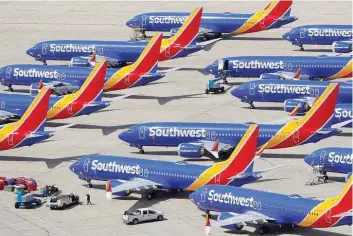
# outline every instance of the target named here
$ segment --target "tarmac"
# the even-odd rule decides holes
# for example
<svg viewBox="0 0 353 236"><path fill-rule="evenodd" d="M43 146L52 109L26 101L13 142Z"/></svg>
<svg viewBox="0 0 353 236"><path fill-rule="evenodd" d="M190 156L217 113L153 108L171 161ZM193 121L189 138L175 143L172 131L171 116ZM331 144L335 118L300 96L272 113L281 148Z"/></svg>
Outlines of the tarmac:
<svg viewBox="0 0 353 236"><path fill-rule="evenodd" d="M283 104L269 103L265 104L255 103L256 110L248 109L248 105L241 102L228 93L232 86L236 86L249 79L245 78L230 79L226 94L208 95L204 94L206 83L213 77L203 75L197 71L221 57L249 55L309 55L332 54L331 47L313 46L306 46L306 51L300 52L298 48L283 40L281 36L293 27L306 24L350 24L352 17L352 1L294 1L292 14L298 16L299 20L283 28L225 39L219 42L209 52L201 51L188 57L160 63L160 67L170 67L185 66L182 70L171 73L161 80L147 86L109 93L107 97L111 98L123 94L131 94L127 99L117 101L103 111L90 115L64 120L48 122L48 128L73 122L75 126L57 133L51 138L43 143L8 151L2 151L0 158L0 177L28 176L36 179L40 187L54 184L65 192L72 192L80 195L81 201L85 202L85 194L90 193L93 206L83 204L61 211L53 211L44 205L40 208L29 210L19 210L14 208L15 194L7 192L0 192L0 236L30 235L73 236L122 235L127 236L204 235L204 227L205 221L202 213L188 199L188 194L160 193L157 199L150 201L135 193L123 201L118 199L107 200L105 196L105 183L93 181L94 187L90 189L67 168L75 159L88 154L106 154L174 161L182 160L177 154L176 148L145 147L146 153L142 155L135 149L118 140L117 135L132 124L156 121L235 122L266 122L282 118L287 115L283 110ZM19 63L38 63L25 54L26 49L43 40L62 39L128 40L133 32L124 24L127 20L137 14L148 11L186 11L198 6L203 6L205 12L231 12L248 13L263 9L267 3L250 1L215 2L113 2L60 1L56 2L0 2L0 27L1 51L0 66ZM312 186L305 186L309 168L302 159L321 147L350 147L352 143L352 129L344 129L342 134L313 144L286 149L265 151L264 158L256 160L255 166L257 170L283 164L287 166L264 175L262 180L245 186L249 188L286 194L294 194L321 199L337 195L344 185L344 175L331 175L329 183ZM146 223L135 226L124 225L121 219L123 211L139 207L150 207L164 212L167 219L161 222ZM351 235L352 228L347 226L327 229L287 229L276 227L272 228L273 235L295 235L330 236ZM233 233L220 229L214 229L211 235L255 235L255 227L246 226L241 232ZM29 88L14 86L15 92L27 92ZM198 161L199 164L211 164L211 160L205 158Z"/></svg>

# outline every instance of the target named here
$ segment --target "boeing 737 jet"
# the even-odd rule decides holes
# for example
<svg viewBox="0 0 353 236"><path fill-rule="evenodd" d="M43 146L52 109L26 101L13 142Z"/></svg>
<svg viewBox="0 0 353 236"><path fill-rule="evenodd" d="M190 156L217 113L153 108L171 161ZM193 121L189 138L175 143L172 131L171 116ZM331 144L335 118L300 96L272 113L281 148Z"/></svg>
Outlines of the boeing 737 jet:
<svg viewBox="0 0 353 236"><path fill-rule="evenodd" d="M297 17L290 15L292 0L273 0L262 10L255 13L246 14L226 12L224 13L204 13L202 16L199 35L207 39L211 35L219 37L223 34L228 34L237 35L262 31L270 29L277 28L297 20ZM186 20L188 13L184 12L153 12L151 13L143 13L138 15L127 21L126 25L136 30L138 30L145 36L145 31L168 31L172 32L178 30Z"/></svg>
<svg viewBox="0 0 353 236"><path fill-rule="evenodd" d="M257 80L243 83L239 86L231 91L231 94L241 100L242 102L250 104L250 108L255 109L254 102L284 102L284 108L287 112L291 112L296 107L300 105L299 113L303 113L309 110L314 102L325 90L330 84L330 82L320 81L287 80ZM340 84L340 88L337 103L352 103L352 83L342 82Z"/></svg>
<svg viewBox="0 0 353 236"><path fill-rule="evenodd" d="M206 234L210 233L211 227L222 227L234 230L240 230L248 223L260 225L258 232L261 236L270 232L269 224L290 225L294 227L323 228L335 227L345 225L352 225L352 176L341 191L339 195L323 200L302 197L297 194L288 195L269 192L229 186L205 186L198 189L189 196L190 200L201 210L206 212L211 211L221 212L217 220L210 222L207 214L206 220ZM311 235L308 231L306 235Z"/></svg>
<svg viewBox="0 0 353 236"><path fill-rule="evenodd" d="M33 57L37 60L45 63L49 60L72 61L82 65L82 60L86 65L94 53L99 57L108 60L110 64L122 66L129 62L135 62L141 54L148 43L147 42L125 41L110 41L88 40L52 40L39 43L27 50L27 54ZM191 14L177 33L168 39L163 39L158 61L162 61L174 58L184 57L192 53L199 51L203 49L208 50L213 43L207 43L197 44L197 36L202 14L202 8L196 8Z"/></svg>
<svg viewBox="0 0 353 236"><path fill-rule="evenodd" d="M325 79L329 80L352 77L352 56L344 57L331 57L323 55L324 56L249 56L231 57L225 58L215 61L210 65L205 68L205 72L210 73L218 78L224 79L228 77L259 77L262 79Z"/></svg>
<svg viewBox="0 0 353 236"><path fill-rule="evenodd" d="M46 88L42 88L38 94L29 106L22 116L20 120L11 124L7 124L0 127L0 150L6 150L20 147L25 146L30 146L36 143L40 142L53 136L54 132L44 131L45 126L50 94L50 89ZM0 117L8 116L8 112L1 109L0 112Z"/></svg>
<svg viewBox="0 0 353 236"><path fill-rule="evenodd" d="M348 53L352 51L352 25L305 25L294 28L289 32L282 35L283 39L290 41L294 45L299 46L302 51L304 51L304 45L332 45L333 52L340 53Z"/></svg>
<svg viewBox="0 0 353 236"><path fill-rule="evenodd" d="M259 129L257 125L250 125L238 145L232 153L229 159L209 166L189 164L185 162L170 162L153 160L102 155L94 155L82 157L69 167L81 179L88 181L91 187L91 180L108 180L107 187L107 197L116 196L126 196L135 191L140 192L146 192L148 199L152 199L155 195L155 191L164 189L193 191L201 186L220 184L225 185L240 186L258 180L263 172L273 170L281 166L273 167L269 169L260 171L253 171L254 159L256 151Z"/></svg>
<svg viewBox="0 0 353 236"><path fill-rule="evenodd" d="M352 164L353 152L352 148L342 148L338 147L336 148L325 148L319 149L315 151L309 156L305 157L304 161L309 165L313 167L314 171L324 176L324 180L328 180L327 172L339 173L346 174L346 182L351 177L352 173Z"/></svg>
<svg viewBox="0 0 353 236"><path fill-rule="evenodd" d="M17 65L10 65L0 69L0 76L1 84L7 86L13 91L12 85L22 85L31 86L30 91L36 92L40 81L43 81L44 85L50 86L56 94L62 95L74 92L78 90L92 71L90 68L58 66L34 65L19 64ZM118 70L116 69L107 69L104 87L104 91L108 91L119 90L138 86L142 86L163 78L167 73L173 71L178 68L173 68L169 70L161 71L157 71L158 61L162 38L162 34L156 34L149 43L135 62Z"/></svg>
<svg viewBox="0 0 353 236"><path fill-rule="evenodd" d="M77 92L63 96L54 96L50 97L49 106L47 116L47 120L61 119L75 117L73 116L88 115L102 109L110 105L110 102L102 101L102 93L107 65L106 61L101 60L91 72L81 87ZM2 117L2 121L8 122L10 120L17 119L23 116L26 110L33 101L33 97L31 95L0 93L0 102L2 110L7 112Z"/></svg>
<svg viewBox="0 0 353 236"><path fill-rule="evenodd" d="M197 158L201 157L205 154L209 154L222 159L228 157L229 151L236 147L248 128L249 123L242 124L228 123L199 123L177 122L154 122L134 125L127 130L119 134L119 138L132 146L140 149L140 153L144 153L143 146L155 146L178 147L178 151L180 156L188 158ZM339 84L330 84L314 104L304 117L290 121L284 124L259 124L260 132L258 140L259 154L265 149L274 149L291 147L308 143L314 143L342 132L335 127L331 127L330 121L333 115L339 91Z"/></svg>

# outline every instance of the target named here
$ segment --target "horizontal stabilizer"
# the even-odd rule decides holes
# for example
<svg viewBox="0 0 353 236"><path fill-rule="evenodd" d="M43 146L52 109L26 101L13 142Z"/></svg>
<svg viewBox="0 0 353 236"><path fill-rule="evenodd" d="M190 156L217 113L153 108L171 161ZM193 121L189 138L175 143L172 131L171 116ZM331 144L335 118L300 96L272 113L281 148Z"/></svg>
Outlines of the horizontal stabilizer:
<svg viewBox="0 0 353 236"><path fill-rule="evenodd" d="M65 125L56 127L48 128L47 127L46 131L55 133L56 132L69 128L75 125L76 124L69 124Z"/></svg>
<svg viewBox="0 0 353 236"><path fill-rule="evenodd" d="M339 123L337 123L331 126L331 128L336 129L338 129L347 125L353 122L353 119L350 119Z"/></svg>

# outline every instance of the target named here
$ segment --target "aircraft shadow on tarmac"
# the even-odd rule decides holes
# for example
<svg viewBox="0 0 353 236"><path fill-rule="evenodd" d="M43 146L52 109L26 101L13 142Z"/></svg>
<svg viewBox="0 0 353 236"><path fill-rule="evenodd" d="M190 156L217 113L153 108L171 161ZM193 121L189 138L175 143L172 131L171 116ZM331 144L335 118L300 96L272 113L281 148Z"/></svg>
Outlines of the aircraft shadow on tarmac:
<svg viewBox="0 0 353 236"><path fill-rule="evenodd" d="M126 129L136 124L130 124L111 126L94 125L90 124L76 124L72 126L69 128L80 129L100 129L102 132L104 136L110 135L110 134L115 132L118 130L122 129ZM67 125L67 123L62 123L54 122L56 123L50 122L48 122L47 125L48 127L52 127L53 128L65 125Z"/></svg>
<svg viewBox="0 0 353 236"><path fill-rule="evenodd" d="M75 156L70 156L62 158L43 158L24 156L0 156L0 161L6 161L25 162L45 162L48 168L51 169L52 169L64 162L70 162L76 160L84 155L94 155L95 154L83 154L83 155Z"/></svg>
<svg viewBox="0 0 353 236"><path fill-rule="evenodd" d="M321 48L323 49L306 49L303 51L300 52L321 52L325 53L323 52L327 53L325 52L329 53L333 51L331 49L327 49ZM292 50L295 51L300 51L300 49L295 49L297 50Z"/></svg>
<svg viewBox="0 0 353 236"><path fill-rule="evenodd" d="M279 107L275 106L272 106L258 107L256 105L254 110L266 110L279 111L283 111L283 107L277 106ZM245 108L250 109L250 107L242 107Z"/></svg>
<svg viewBox="0 0 353 236"><path fill-rule="evenodd" d="M292 159L303 159L307 156L309 155L307 154L288 154L272 153L263 153L261 156L261 158L269 158L267 159L275 158L273 159L277 158Z"/></svg>
<svg viewBox="0 0 353 236"><path fill-rule="evenodd" d="M351 132L343 132L341 133L340 133L336 136L343 137L352 137L353 135Z"/></svg>
<svg viewBox="0 0 353 236"><path fill-rule="evenodd" d="M283 38L279 37L270 38L264 37L243 37L228 35L224 35L226 36L222 36L222 40L226 40L224 41L231 40L248 41L283 41Z"/></svg>

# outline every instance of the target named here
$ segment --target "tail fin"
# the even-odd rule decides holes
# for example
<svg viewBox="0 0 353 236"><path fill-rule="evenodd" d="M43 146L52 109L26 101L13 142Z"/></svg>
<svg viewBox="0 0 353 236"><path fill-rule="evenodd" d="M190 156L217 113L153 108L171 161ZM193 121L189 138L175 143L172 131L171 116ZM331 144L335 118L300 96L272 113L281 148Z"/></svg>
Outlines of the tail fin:
<svg viewBox="0 0 353 236"><path fill-rule="evenodd" d="M272 16L279 18L285 16L290 16L291 7L293 2L292 0L272 0L262 11L264 14Z"/></svg>
<svg viewBox="0 0 353 236"><path fill-rule="evenodd" d="M352 210L352 194L353 176L351 176L346 183L344 187L341 191L339 195L337 197L340 202L338 203L337 207L340 207L340 205L345 205L342 207L345 207L347 211L351 210ZM347 212L345 211L343 211L339 213ZM344 204L347 203L347 205ZM351 204L348 204L349 203Z"/></svg>
<svg viewBox="0 0 353 236"><path fill-rule="evenodd" d="M100 101L102 97L103 88L106 75L106 71L108 63L104 60L100 60L96 65L87 78L84 83L80 88L79 90L74 93L74 96L81 100L85 100L84 102Z"/></svg>
<svg viewBox="0 0 353 236"><path fill-rule="evenodd" d="M159 56L161 48L161 44L163 35L160 33L156 33L150 41L139 57L136 62L119 70L114 74L109 79L104 85L104 90L116 90L121 89L132 86L144 75L148 73L154 73L157 71ZM128 81L128 83L125 82Z"/></svg>
<svg viewBox="0 0 353 236"><path fill-rule="evenodd" d="M203 9L202 7L200 8L195 8L180 28L176 34L168 39L164 39L162 42L163 51L165 51L170 47L173 45L176 45L182 49L183 48L188 46L189 45L195 45L197 41L197 38L200 26ZM171 53L171 57L173 56L172 54L177 54L172 52Z"/></svg>
<svg viewBox="0 0 353 236"><path fill-rule="evenodd" d="M51 89L45 87L40 90L38 94L34 99L31 104L26 111L19 121L15 122L16 123L11 124L11 126L18 127L17 131L26 132L44 131L48 108L51 91Z"/></svg>

